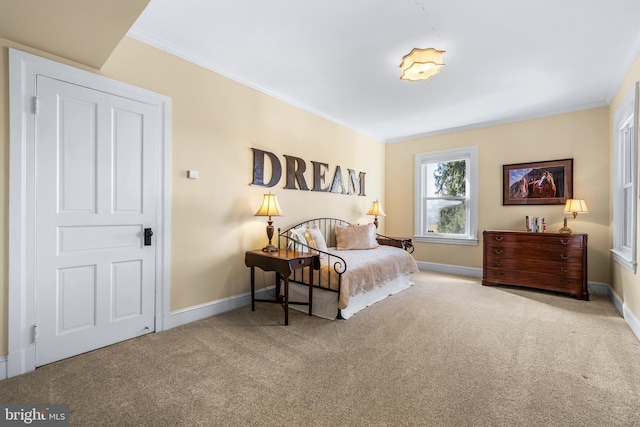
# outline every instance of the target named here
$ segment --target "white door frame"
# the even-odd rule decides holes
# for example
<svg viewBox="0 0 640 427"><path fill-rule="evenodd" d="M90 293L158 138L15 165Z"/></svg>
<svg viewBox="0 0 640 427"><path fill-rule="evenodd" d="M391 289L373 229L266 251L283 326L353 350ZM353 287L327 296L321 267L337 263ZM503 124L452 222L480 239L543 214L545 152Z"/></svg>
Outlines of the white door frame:
<svg viewBox="0 0 640 427"><path fill-rule="evenodd" d="M170 314L170 138L171 101L169 97L17 50L9 49L10 129L9 202L9 252L8 339L7 378L35 370L36 364L33 326L35 322L35 208L35 113L38 103L34 102L36 91L36 75L42 75L157 106L160 141L158 149L158 212L157 231L154 235L157 247L156 262L155 332L159 332L165 329L166 320Z"/></svg>

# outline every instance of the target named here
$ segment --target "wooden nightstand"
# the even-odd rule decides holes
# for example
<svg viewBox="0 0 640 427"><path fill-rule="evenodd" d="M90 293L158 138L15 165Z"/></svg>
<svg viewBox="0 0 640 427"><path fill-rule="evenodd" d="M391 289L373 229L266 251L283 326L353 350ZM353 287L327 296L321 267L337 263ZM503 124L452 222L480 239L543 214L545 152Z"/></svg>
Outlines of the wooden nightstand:
<svg viewBox="0 0 640 427"><path fill-rule="evenodd" d="M298 251L282 250L275 252L265 252L261 250L246 251L245 258L245 265L251 268L251 309L255 312L255 302L267 302L280 304L284 308L285 316L285 325L288 325L289 295L289 277L294 270L309 267L309 275L310 283L313 283L313 270L320 270L320 259L318 254L303 253ZM275 271L275 276L276 294L275 299L255 299L255 267L259 267L264 271ZM313 286L309 286L308 302L293 302L297 305L309 305L309 315L312 315ZM280 280L284 278L284 296L280 296Z"/></svg>

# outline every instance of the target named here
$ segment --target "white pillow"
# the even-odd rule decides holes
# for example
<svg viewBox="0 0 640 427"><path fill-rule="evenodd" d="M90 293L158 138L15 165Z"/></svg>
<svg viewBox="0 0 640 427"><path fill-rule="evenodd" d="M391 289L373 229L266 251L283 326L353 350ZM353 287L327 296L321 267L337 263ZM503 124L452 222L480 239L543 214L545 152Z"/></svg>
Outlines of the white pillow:
<svg viewBox="0 0 640 427"><path fill-rule="evenodd" d="M327 246L324 237L320 231L317 226L313 226L313 227L306 230L305 236L309 246L310 246L321 251L327 251Z"/></svg>
<svg viewBox="0 0 640 427"><path fill-rule="evenodd" d="M372 223L364 225L352 225L344 226L337 224L335 227L337 250L368 249L376 248L379 246L376 237L376 228Z"/></svg>
<svg viewBox="0 0 640 427"><path fill-rule="evenodd" d="M308 245L307 238L306 240L305 233L306 229L304 227L295 228L290 230L290 238L288 248L292 250L297 250L301 252L308 252L308 247L296 244L296 242L300 243L304 245Z"/></svg>

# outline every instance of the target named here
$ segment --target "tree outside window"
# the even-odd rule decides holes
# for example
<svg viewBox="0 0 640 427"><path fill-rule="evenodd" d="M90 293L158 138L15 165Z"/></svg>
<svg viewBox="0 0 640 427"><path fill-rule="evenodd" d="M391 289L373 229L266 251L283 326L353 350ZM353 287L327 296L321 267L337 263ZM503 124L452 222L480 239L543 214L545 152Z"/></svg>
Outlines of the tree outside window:
<svg viewBox="0 0 640 427"><path fill-rule="evenodd" d="M466 163L463 159L458 161L436 163L433 175L435 186L435 193L439 198L443 206L440 210L439 220L436 225L436 231L440 233L463 234L466 229L466 210L465 206L466 192Z"/></svg>
<svg viewBox="0 0 640 427"><path fill-rule="evenodd" d="M422 241L467 244L477 244L475 225L476 221L475 196L477 184L474 179L477 160L477 151L475 147L451 150L432 153L423 153L416 156L416 182L417 186L416 211L416 241Z"/></svg>
<svg viewBox="0 0 640 427"><path fill-rule="evenodd" d="M427 222L427 232L433 233L458 234L464 234L466 229L466 161L461 160L447 162L427 163L426 168L427 193L426 198Z"/></svg>

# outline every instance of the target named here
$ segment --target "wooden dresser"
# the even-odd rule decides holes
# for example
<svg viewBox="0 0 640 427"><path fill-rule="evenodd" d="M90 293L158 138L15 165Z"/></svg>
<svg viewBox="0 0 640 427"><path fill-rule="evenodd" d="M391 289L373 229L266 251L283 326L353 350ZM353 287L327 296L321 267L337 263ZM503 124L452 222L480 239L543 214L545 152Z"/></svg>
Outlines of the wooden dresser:
<svg viewBox="0 0 640 427"><path fill-rule="evenodd" d="M483 235L483 285L511 285L548 290L569 294L579 299L589 300L587 285L587 248L588 234L533 233L529 232L484 230Z"/></svg>

